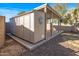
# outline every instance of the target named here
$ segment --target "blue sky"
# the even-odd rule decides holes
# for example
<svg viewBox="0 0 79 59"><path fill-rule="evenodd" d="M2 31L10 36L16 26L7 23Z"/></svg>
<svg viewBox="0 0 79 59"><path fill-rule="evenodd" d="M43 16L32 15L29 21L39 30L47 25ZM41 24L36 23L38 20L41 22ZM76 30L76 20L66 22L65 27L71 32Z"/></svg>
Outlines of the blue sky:
<svg viewBox="0 0 79 59"><path fill-rule="evenodd" d="M36 7L41 5L45 3L0 3L0 15L6 16L6 22L8 22L10 20L8 19L14 16L18 14L16 13L19 13L21 11L27 11L31 10ZM67 9L71 9L76 7L76 4L72 3L68 3L67 5ZM49 3L49 5L50 5L50 4Z"/></svg>

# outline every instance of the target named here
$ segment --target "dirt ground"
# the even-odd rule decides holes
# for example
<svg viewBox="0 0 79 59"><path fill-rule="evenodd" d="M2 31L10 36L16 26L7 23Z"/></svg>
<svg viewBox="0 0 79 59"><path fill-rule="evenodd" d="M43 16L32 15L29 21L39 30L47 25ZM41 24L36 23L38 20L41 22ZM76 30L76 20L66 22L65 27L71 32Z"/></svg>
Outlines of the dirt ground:
<svg viewBox="0 0 79 59"><path fill-rule="evenodd" d="M18 55L16 56L20 55L28 49L25 48L17 42L15 41L11 38L7 36L6 37L6 41L4 47L0 49L0 55L11 56L15 56Z"/></svg>
<svg viewBox="0 0 79 59"><path fill-rule="evenodd" d="M39 47L38 46L35 50L31 51L30 51L21 45L20 44L9 37L7 35L6 39L6 42L3 48L0 49L0 55L3 56L79 56L79 36L78 38L75 34L69 33L64 33L50 40Z"/></svg>

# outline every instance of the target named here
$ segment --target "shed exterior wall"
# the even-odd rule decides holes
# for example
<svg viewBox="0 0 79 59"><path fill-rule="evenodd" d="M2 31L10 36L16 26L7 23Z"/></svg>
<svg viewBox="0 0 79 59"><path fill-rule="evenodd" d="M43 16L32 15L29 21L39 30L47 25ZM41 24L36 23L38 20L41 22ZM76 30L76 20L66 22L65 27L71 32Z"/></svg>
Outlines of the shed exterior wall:
<svg viewBox="0 0 79 59"><path fill-rule="evenodd" d="M12 19L11 22L12 26L11 24L12 30L11 28L12 31L11 32L15 35L21 38L30 42L35 43L39 41L44 39L45 29L45 17L44 12L39 11L35 11L33 12L28 14L18 17ZM42 21L42 23L41 25L39 19L43 20Z"/></svg>
<svg viewBox="0 0 79 59"><path fill-rule="evenodd" d="M24 24L23 30L24 38L22 38L30 42L34 42L34 13L29 13L31 14L24 15L24 22L23 26Z"/></svg>
<svg viewBox="0 0 79 59"><path fill-rule="evenodd" d="M35 42L37 42L43 40L45 37L45 16L44 12L40 11L36 11L34 14L34 21L35 23L34 24L35 28L34 26L35 31L34 34L34 38Z"/></svg>

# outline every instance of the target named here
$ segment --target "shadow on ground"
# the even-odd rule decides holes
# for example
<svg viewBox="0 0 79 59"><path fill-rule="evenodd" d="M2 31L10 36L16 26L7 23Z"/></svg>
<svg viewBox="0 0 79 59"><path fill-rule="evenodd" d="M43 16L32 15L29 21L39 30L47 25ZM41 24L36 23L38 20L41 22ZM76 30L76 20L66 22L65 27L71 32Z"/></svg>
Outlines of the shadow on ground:
<svg viewBox="0 0 79 59"><path fill-rule="evenodd" d="M67 47L65 47L59 44L60 43L67 41L69 40L63 38L65 37L62 36L66 36L68 38L70 36L64 35L60 35L56 37L47 42L36 49L32 51L28 52L28 51L23 53L22 55L26 55L37 56L76 56L78 55L74 53L77 53L73 50ZM71 40L73 40L72 38ZM77 40L78 40L78 39L77 38ZM68 46L68 45L67 44L67 46Z"/></svg>

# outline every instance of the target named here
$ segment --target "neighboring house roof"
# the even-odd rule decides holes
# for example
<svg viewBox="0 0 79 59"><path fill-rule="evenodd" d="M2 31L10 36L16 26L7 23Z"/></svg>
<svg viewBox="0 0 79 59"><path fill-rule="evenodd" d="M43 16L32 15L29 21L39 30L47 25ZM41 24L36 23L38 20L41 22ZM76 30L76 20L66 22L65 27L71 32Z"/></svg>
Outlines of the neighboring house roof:
<svg viewBox="0 0 79 59"><path fill-rule="evenodd" d="M57 14L57 11L52 8L47 4L44 4L35 8L31 11L26 12L21 15L18 15L14 17L11 18L14 18L19 17L25 15L33 12L37 10L39 10L46 7L47 8L56 15L61 18L61 16L58 12Z"/></svg>

